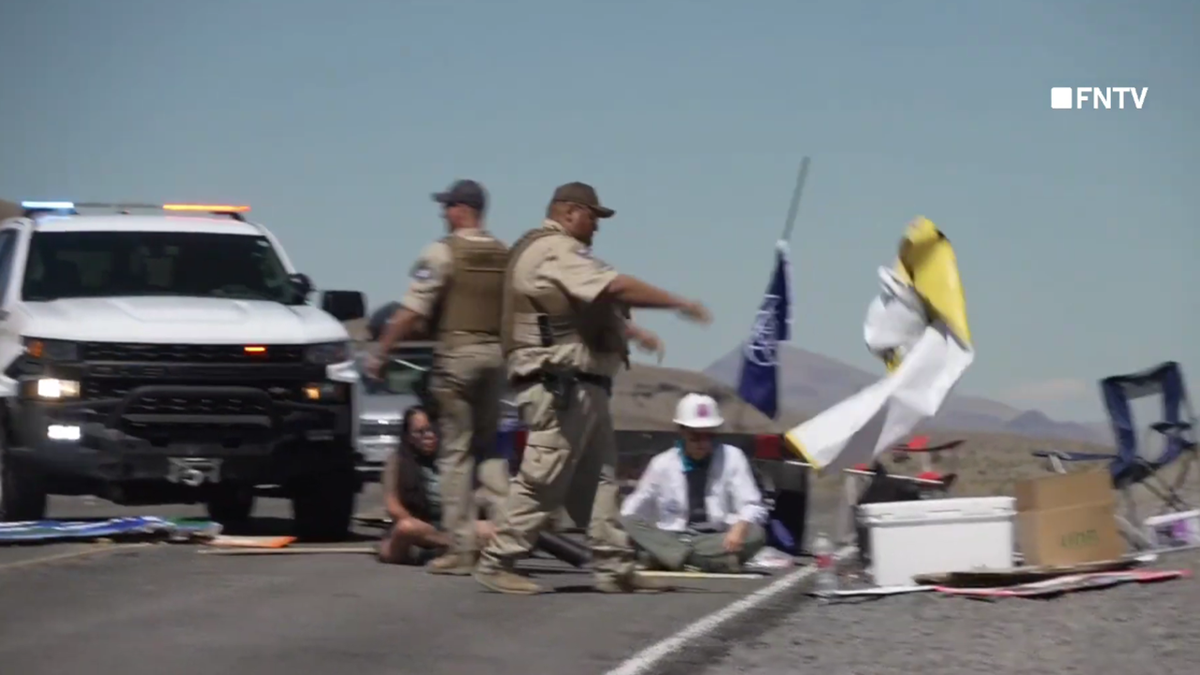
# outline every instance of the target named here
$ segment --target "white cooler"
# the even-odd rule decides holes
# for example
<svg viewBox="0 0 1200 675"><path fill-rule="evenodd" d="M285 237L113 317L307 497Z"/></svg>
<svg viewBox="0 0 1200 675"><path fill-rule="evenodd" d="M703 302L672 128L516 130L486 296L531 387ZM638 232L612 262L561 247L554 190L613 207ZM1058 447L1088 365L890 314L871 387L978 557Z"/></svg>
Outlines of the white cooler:
<svg viewBox="0 0 1200 675"><path fill-rule="evenodd" d="M1013 568L1015 500L1009 497L985 497L981 498L953 498L867 504L858 507L859 519L867 527L870 544L871 571L877 586L902 586L914 584L913 577L922 574L956 572L984 569L1008 570Z"/></svg>

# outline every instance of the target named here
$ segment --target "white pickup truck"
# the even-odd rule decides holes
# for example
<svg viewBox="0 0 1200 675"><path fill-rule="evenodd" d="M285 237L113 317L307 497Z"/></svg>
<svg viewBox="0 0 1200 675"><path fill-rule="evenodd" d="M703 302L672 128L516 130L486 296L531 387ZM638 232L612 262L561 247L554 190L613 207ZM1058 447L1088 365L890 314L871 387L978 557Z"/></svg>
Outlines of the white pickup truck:
<svg viewBox="0 0 1200 675"><path fill-rule="evenodd" d="M45 517L48 494L95 495L126 505L205 502L213 519L226 523L249 517L258 485L277 485L291 499L297 535L310 539L340 539L348 533L361 482L356 471L358 378L343 322L364 316L366 299L356 291L325 291L318 307L307 303L314 289L307 276L297 273L276 238L265 228L244 218L249 207L199 204L142 205L23 202L18 212L0 220L0 520L31 520Z"/></svg>

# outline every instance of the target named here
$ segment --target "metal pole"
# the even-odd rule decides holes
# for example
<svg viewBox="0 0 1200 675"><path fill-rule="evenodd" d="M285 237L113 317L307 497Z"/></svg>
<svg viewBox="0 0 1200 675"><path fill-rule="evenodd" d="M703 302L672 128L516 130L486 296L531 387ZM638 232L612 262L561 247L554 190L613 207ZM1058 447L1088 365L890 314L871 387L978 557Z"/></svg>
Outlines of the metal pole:
<svg viewBox="0 0 1200 675"><path fill-rule="evenodd" d="M789 209L783 233L781 237L783 241L789 241L794 226L798 211L800 201L807 175L810 162L810 158L806 156L802 159L800 166L796 184Z"/></svg>

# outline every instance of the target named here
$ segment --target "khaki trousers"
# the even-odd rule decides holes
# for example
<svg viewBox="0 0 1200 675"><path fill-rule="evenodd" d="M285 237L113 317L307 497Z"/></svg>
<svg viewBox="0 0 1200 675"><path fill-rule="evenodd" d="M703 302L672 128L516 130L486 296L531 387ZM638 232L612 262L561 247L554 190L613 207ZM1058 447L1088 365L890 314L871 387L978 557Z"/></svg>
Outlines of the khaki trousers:
<svg viewBox="0 0 1200 675"><path fill-rule="evenodd" d="M530 384L516 395L520 413L529 431L521 465L496 522L497 534L481 553L480 566L485 570L512 567L518 558L527 556L552 515L564 506L571 519L577 524L588 523L588 539L592 554L592 565L598 577L628 576L634 572L633 552L619 521L619 496L616 472L617 450L607 392L598 385L580 382L574 386L567 409L561 412L554 408L553 398L541 384Z"/></svg>
<svg viewBox="0 0 1200 675"><path fill-rule="evenodd" d="M725 532L692 534L662 530L652 524L636 518L625 518L621 520L629 537L657 563L668 570L681 570L690 565L704 572L731 573L740 572L743 565L757 554L766 545L766 532L761 526L754 524L749 526L741 549L735 554L727 553L724 548Z"/></svg>
<svg viewBox="0 0 1200 675"><path fill-rule="evenodd" d="M475 488L476 468L491 520L509 490L509 471L507 459L496 453L496 434L499 421L499 405L503 384L503 362L499 344L461 345L439 353L429 388L439 408L437 421L440 433L438 460L443 513L442 528L452 536L452 553L472 554L479 549L474 526L478 511Z"/></svg>

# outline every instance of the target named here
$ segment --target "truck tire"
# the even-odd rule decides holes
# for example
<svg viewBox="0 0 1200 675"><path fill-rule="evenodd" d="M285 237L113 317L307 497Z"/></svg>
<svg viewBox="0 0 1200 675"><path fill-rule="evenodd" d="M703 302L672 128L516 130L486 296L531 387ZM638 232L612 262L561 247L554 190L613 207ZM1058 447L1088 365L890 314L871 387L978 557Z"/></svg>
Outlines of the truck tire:
<svg viewBox="0 0 1200 675"><path fill-rule="evenodd" d="M221 483L213 486L213 491L206 502L206 509L210 518L225 527L238 527L247 523L253 510L255 499L253 486L233 483Z"/></svg>
<svg viewBox="0 0 1200 675"><path fill-rule="evenodd" d="M341 469L327 473L314 474L297 479L292 489L291 498L295 533L301 540L323 542L344 541L350 537L359 486L358 476L351 465L349 470Z"/></svg>
<svg viewBox="0 0 1200 675"><path fill-rule="evenodd" d="M39 520L46 518L48 497L40 476L34 472L26 470L17 462L13 461L7 449L8 431L0 423L0 522Z"/></svg>

